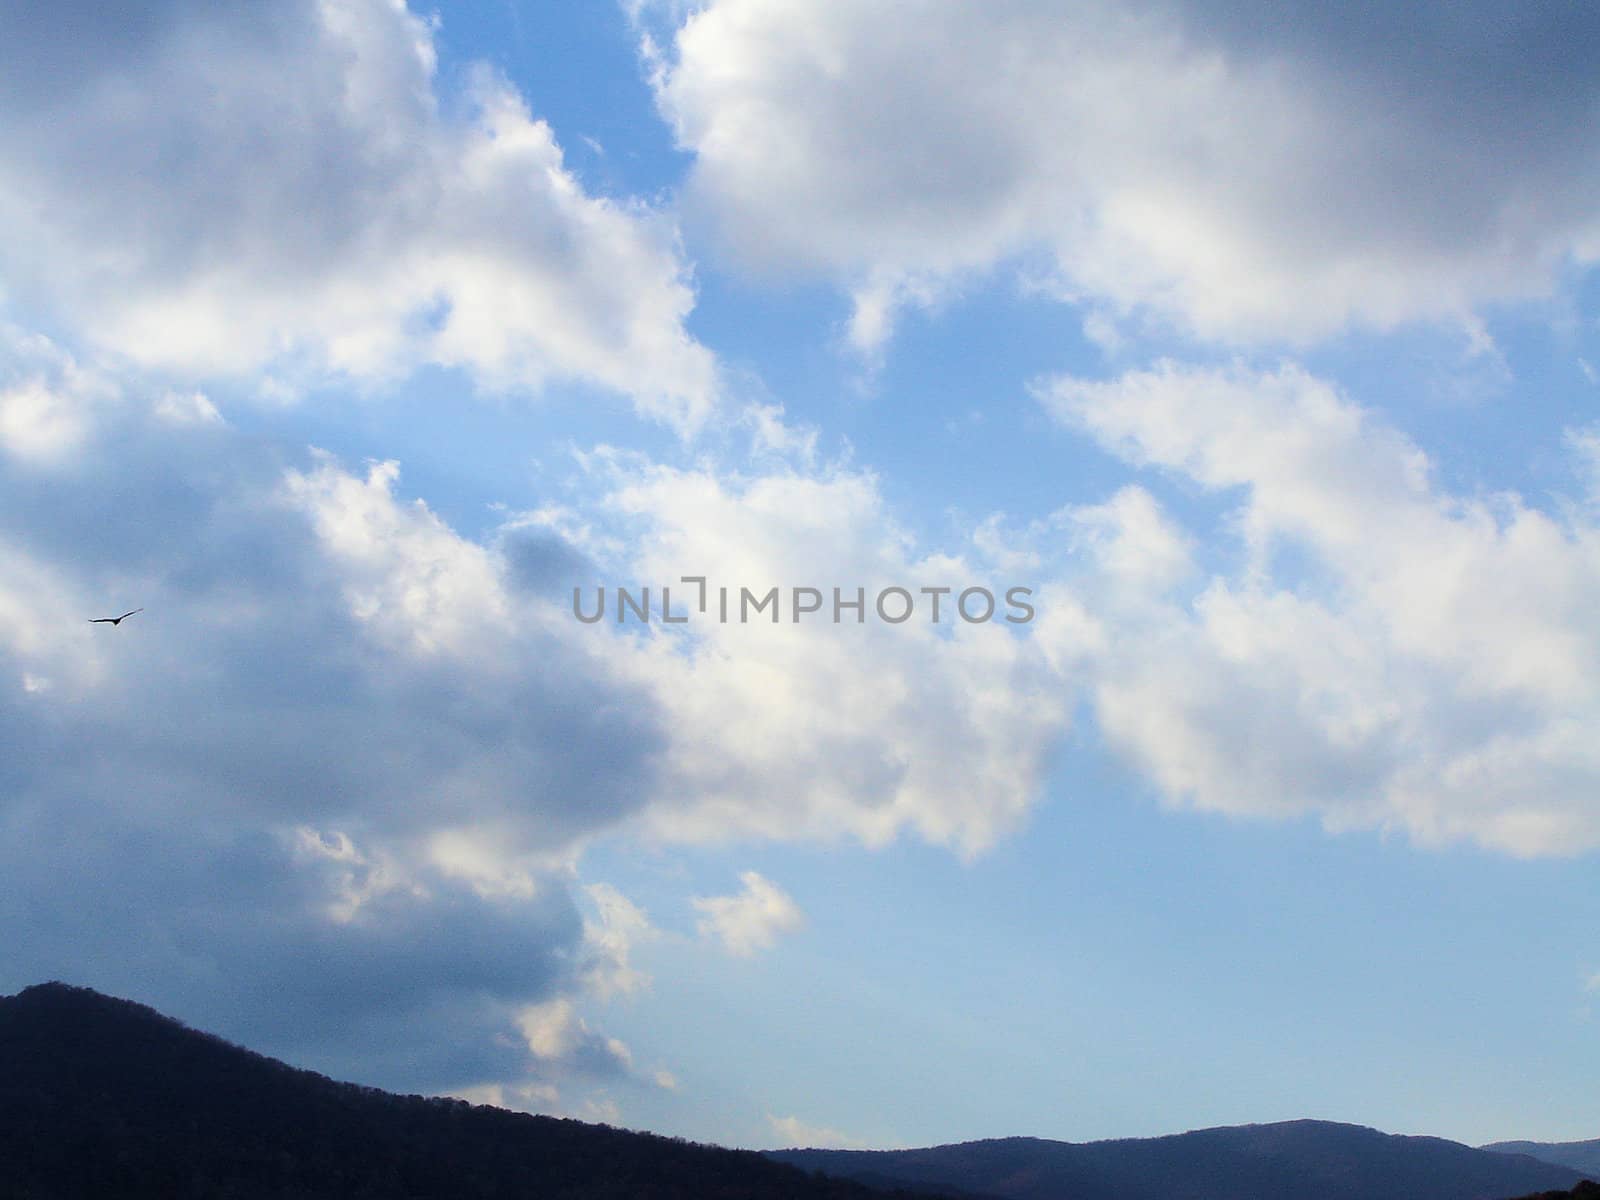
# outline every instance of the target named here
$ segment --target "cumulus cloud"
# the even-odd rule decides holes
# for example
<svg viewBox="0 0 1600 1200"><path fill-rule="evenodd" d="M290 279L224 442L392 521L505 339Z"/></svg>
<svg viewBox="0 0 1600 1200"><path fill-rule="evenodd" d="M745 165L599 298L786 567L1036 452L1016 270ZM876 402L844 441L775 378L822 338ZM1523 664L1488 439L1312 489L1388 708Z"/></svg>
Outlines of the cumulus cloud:
<svg viewBox="0 0 1600 1200"><path fill-rule="evenodd" d="M1044 771L1069 722L1070 704L1058 675L1019 629L1001 619L970 625L955 618L950 595L936 624L927 601L904 623L831 621L832 588L851 598L862 588L869 608L883 589L991 587L997 596L1012 584L1025 585L973 546L965 557L919 550L893 519L872 475L833 465L807 469L791 461L755 473L711 465L683 468L621 456L596 464L609 478L604 507L632 530L623 578L673 586L685 575L706 577L708 611L673 636L660 626L616 663L655 694L675 733L662 765L668 787L641 820L663 838L710 841L740 836L854 838L875 847L907 832L973 855L1021 822L1036 799ZM719 588L758 592L815 586L831 606L815 621L717 620ZM695 584L674 590L674 607L696 603Z"/></svg>
<svg viewBox="0 0 1600 1200"><path fill-rule="evenodd" d="M745 958L773 946L780 936L804 928L805 917L798 905L785 891L755 871L745 871L740 874L741 891L733 895L695 898L692 905L704 916L696 923L701 936L719 942L728 953Z"/></svg>
<svg viewBox="0 0 1600 1200"><path fill-rule="evenodd" d="M1149 2L1063 6L1028 0L861 5L842 0L707 0L680 16L681 5L640 5L660 108L695 161L687 198L744 262L758 268L811 270L842 282L855 298L851 337L866 348L888 335L896 308L930 302L973 273L1025 259L1032 282L1107 314L1146 311L1207 338L1315 338L1354 322L1383 328L1415 318L1460 317L1482 302L1546 293L1564 265L1600 255L1596 82L1585 52L1600 34L1600 16L1585 8L1507 10L1488 4L1406 6Z"/></svg>
<svg viewBox="0 0 1600 1200"><path fill-rule="evenodd" d="M1202 571L1182 547L1185 534L1142 488L1091 514L1078 607L1066 606L1040 632L1055 652L1092 678L1097 716L1107 735L1173 799L1234 814L1317 814L1330 828L1393 827L1429 844L1466 838L1521 855L1578 853L1600 845L1600 758L1586 733L1600 717L1600 640L1590 611L1600 578L1600 526L1581 504L1542 512L1517 495L1462 496L1440 487L1426 455L1403 435L1302 369L1199 369L1166 364L1101 383L1063 377L1040 388L1049 410L1137 466L1166 471L1238 501L1225 527L1235 535L1234 552Z"/></svg>
<svg viewBox="0 0 1600 1200"><path fill-rule="evenodd" d="M583 1007L648 985L633 951L655 934L647 915L613 887L592 885L581 913L573 895L574 862L591 839L625 828L663 839L853 836L874 844L906 832L971 850L1025 813L1061 717L1021 639L1001 628L806 627L702 627L679 638L660 627L579 626L564 573L601 568L629 581L683 561L750 579L821 565L830 546L853 577L870 582L911 565L943 585L971 570L957 561L918 557L881 528L882 502L870 477L790 466L729 482L710 465L678 470L628 456L597 456L589 492L568 513L519 514L477 543L404 492L401 468L386 461L353 468L324 453L270 443L231 427L201 395L114 380L43 344L10 352L11 364L50 387L81 432L70 456L0 455L0 719L23 754L0 756L1 928L19 932L5 971L18 984L56 976L147 999L195 1023L332 1072L409 1089L497 1088L512 1099L587 1078L653 1086ZM731 947L754 948L797 919L782 891L750 880L740 896L713 898L705 913ZM119 629L86 624L105 604L146 611ZM943 698L918 694L929 673L947 682Z"/></svg>
<svg viewBox="0 0 1600 1200"><path fill-rule="evenodd" d="M545 1063L575 1064L592 1073L603 1074L629 1070L632 1065L632 1054L622 1041L592 1032L572 998L563 996L522 1009L518 1014L517 1023L530 1051Z"/></svg>
<svg viewBox="0 0 1600 1200"><path fill-rule="evenodd" d="M577 378L628 394L641 410L688 429L703 419L716 399L715 364L682 326L694 300L670 220L640 204L587 195L566 167L552 131L505 81L481 68L460 97L439 92L432 27L397 0L297 0L268 7L161 0L131 14L87 0L8 10L0 58L0 272L12 302L43 308L82 341L184 376L329 369L363 381L388 381L424 363L463 367L492 389L537 387L551 379ZM22 426L21 400L12 399L5 426ZM45 442L48 422L36 411L27 424Z"/></svg>
<svg viewBox="0 0 1600 1200"><path fill-rule="evenodd" d="M114 392L107 380L81 366L50 340L7 323L0 323L0 453L16 466L43 470L64 468L84 439L95 413Z"/></svg>

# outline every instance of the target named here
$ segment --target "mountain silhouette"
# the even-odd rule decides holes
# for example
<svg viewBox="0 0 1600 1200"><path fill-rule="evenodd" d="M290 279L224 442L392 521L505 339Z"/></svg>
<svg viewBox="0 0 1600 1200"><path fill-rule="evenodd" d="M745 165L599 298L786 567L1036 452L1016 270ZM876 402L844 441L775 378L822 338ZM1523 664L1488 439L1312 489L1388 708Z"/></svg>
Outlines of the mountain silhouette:
<svg viewBox="0 0 1600 1200"><path fill-rule="evenodd" d="M1542 1191L1567 1192L1582 1177L1576 1170L1520 1155L1499 1154L1436 1138L1395 1136L1355 1125L1307 1120L1202 1130L1172 1136L1075 1144L1017 1137L901 1151L798 1150L769 1152L779 1161L859 1181L911 1187L943 1186L1008 1200L1502 1200Z"/></svg>
<svg viewBox="0 0 1600 1200"><path fill-rule="evenodd" d="M53 982L0 999L0 1200L398 1200L700 1200L884 1200L859 1183L813 1177L762 1156L574 1121L514 1113L453 1100L395 1095L302 1071L191 1029L147 1007Z"/></svg>
<svg viewBox="0 0 1600 1200"><path fill-rule="evenodd" d="M1538 1193L1540 1194L1518 1198L1518 1200L1600 1200L1600 1184L1586 1179L1569 1191Z"/></svg>
<svg viewBox="0 0 1600 1200"><path fill-rule="evenodd" d="M141 1005L54 982L0 998L0 1200L200 1200L624 1200L883 1200L883 1195L1021 1200L1495 1200L1541 1193L1541 1200L1600 1200L1576 1169L1522 1155L1317 1121L1204 1130L1171 1137L1078 1144L1014 1137L910 1151L736 1151L568 1120L522 1114L445 1099L394 1095L300 1070L194 1030Z"/></svg>

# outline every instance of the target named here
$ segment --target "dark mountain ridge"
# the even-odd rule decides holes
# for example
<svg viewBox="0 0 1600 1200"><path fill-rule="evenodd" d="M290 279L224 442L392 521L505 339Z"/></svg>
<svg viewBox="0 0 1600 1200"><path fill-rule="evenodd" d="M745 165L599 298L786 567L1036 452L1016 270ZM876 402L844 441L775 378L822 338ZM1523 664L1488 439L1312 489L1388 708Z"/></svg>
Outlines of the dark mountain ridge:
<svg viewBox="0 0 1600 1200"><path fill-rule="evenodd" d="M865 1181L920 1187L942 1185L1008 1200L1339 1200L1502 1200L1538 1191L1571 1189L1582 1177L1576 1170L1517 1155L1501 1155L1437 1138L1396 1136L1354 1125L1306 1120L1201 1130L1167 1137L1076 1143L1030 1138L1007 1138L903 1151L777 1150L771 1157L809 1169Z"/></svg>
<svg viewBox="0 0 1600 1200"><path fill-rule="evenodd" d="M790 1200L883 1200L882 1194L848 1181L815 1178L753 1152L729 1150L575 1121L508 1112L454 1100L392 1095L294 1068L193 1030L144 1006L53 982L0 999L0 1198L7 1200L141 1200L146 1197L222 1200L412 1200L538 1197L542 1200L686 1200L691 1197Z"/></svg>
<svg viewBox="0 0 1600 1200"><path fill-rule="evenodd" d="M908 1151L734 1151L618 1129L334 1082L195 1031L142 1005L61 984L44 984L0 1000L0 1200L199 1198L226 1200L400 1200L540 1197L544 1200L733 1200L883 1200L881 1188L1010 1200L1492 1200L1541 1192L1588 1198L1588 1190L1570 1191L1582 1175L1569 1167L1431 1138L1396 1137L1355 1126L1309 1121L1203 1130L1171 1137L1076 1144L1015 1137Z"/></svg>

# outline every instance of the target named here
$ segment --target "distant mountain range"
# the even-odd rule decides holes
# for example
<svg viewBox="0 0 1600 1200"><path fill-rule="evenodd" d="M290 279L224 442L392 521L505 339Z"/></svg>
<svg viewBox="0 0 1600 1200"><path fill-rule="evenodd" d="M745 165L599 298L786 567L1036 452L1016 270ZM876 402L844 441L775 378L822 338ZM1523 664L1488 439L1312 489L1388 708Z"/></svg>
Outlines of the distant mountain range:
<svg viewBox="0 0 1600 1200"><path fill-rule="evenodd" d="M1545 1143L1526 1141L1505 1141L1492 1143L1481 1148L1491 1151L1510 1154L1526 1155L1550 1163L1565 1166L1579 1171L1594 1179L1600 1180L1600 1138L1594 1140L1560 1143Z"/></svg>
<svg viewBox="0 0 1600 1200"><path fill-rule="evenodd" d="M1008 1138L902 1151L797 1150L772 1152L771 1157L803 1168L874 1184L947 1189L1003 1200L1497 1200L1548 1190L1566 1192L1582 1178L1582 1172L1525 1155L1494 1152L1436 1138L1395 1136L1353 1125L1306 1120L1203 1130L1173 1136L1076 1144L1031 1138Z"/></svg>
<svg viewBox="0 0 1600 1200"><path fill-rule="evenodd" d="M1311 1121L1208 1130L1163 1138L1078 1144L1014 1138L908 1151L735 1151L587 1124L337 1083L197 1032L144 1006L61 984L44 984L0 1000L0 1200L200 1200L487 1200L779 1200L883 1200L884 1195L1023 1200L1496 1200L1544 1191L1578 1200L1600 1200L1600 1191L1571 1192L1587 1169L1534 1157L1594 1150L1595 1143L1549 1146L1515 1143L1477 1150L1441 1139L1396 1137L1359 1127Z"/></svg>

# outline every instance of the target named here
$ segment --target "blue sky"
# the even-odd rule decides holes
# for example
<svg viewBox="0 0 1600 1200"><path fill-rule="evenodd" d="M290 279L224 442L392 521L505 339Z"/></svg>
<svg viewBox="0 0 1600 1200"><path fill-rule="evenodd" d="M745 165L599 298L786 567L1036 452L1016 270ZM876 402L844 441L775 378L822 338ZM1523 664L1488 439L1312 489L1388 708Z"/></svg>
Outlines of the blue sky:
<svg viewBox="0 0 1600 1200"><path fill-rule="evenodd" d="M57 977L144 1000L199 1026L333 1075L740 1145L914 1145L1016 1133L1079 1140L1312 1115L1467 1140L1594 1137L1600 994L1600 624L1600 226L1594 14L1555 6L1265 6L1242 0L1103 5L636 0L613 8L477 0L425 9L391 1L73 3L0 9L0 926L0 989ZM580 624L571 589L660 587L697 573L730 588L1033 588L1032 622L792 623ZM115 629L86 620L144 607Z"/></svg>

